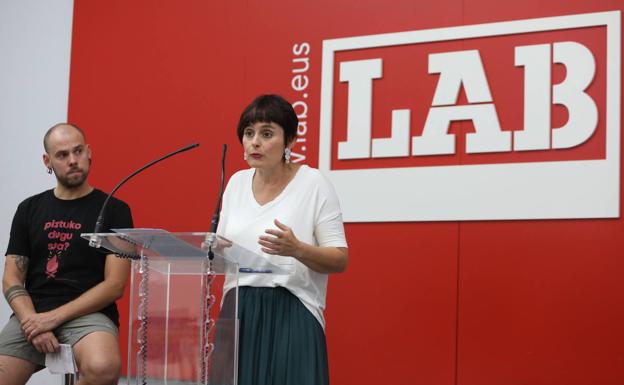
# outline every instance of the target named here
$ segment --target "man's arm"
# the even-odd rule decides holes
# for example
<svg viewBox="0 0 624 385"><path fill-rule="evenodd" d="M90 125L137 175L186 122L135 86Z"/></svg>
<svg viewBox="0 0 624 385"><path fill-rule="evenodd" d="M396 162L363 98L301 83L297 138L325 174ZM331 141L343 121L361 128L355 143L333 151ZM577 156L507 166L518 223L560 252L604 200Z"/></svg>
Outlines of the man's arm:
<svg viewBox="0 0 624 385"><path fill-rule="evenodd" d="M29 316L36 313L33 303L28 293L24 287L29 261L28 257L17 255L7 255L5 261L5 265L3 277L3 292L8 303L17 317L20 321ZM57 350L59 345L55 336L51 331L47 331L38 335L32 342L35 347L39 352L46 353L52 352Z"/></svg>
<svg viewBox="0 0 624 385"><path fill-rule="evenodd" d="M53 330L60 325L75 318L98 311L112 303L123 295L125 286L130 268L130 261L128 260L119 258L112 254L106 256L104 280L81 295L68 303L48 312L29 314L24 317L21 321L23 331L29 341L40 333Z"/></svg>
<svg viewBox="0 0 624 385"><path fill-rule="evenodd" d="M6 255L3 279L3 292L8 303L20 322L24 317L36 313L33 303L24 286L29 261L28 257L17 255Z"/></svg>

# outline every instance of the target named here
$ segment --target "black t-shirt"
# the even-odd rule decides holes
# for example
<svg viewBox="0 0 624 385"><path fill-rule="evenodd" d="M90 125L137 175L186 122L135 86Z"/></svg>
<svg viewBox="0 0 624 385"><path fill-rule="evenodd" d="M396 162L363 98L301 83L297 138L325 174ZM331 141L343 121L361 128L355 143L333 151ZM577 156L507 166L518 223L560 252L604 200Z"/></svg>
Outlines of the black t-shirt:
<svg viewBox="0 0 624 385"><path fill-rule="evenodd" d="M104 192L96 189L80 199L64 200L56 198L52 189L25 199L18 207L12 223L9 242L6 254L21 255L29 258L26 286L37 312L45 312L56 308L78 297L92 287L103 281L106 255L103 251L90 247L87 240L81 238L80 234L93 232L98 214L107 196ZM111 198L104 214L103 232L107 232L112 228L132 228L133 224L130 209L127 204L120 200ZM118 325L117 305L113 303L99 310Z"/></svg>

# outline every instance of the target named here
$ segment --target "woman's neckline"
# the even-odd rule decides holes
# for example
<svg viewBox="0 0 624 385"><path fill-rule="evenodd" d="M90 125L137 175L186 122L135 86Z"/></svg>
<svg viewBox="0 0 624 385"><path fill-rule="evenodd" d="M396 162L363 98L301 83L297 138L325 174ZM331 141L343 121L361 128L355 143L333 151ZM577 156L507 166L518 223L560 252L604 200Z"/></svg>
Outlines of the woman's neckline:
<svg viewBox="0 0 624 385"><path fill-rule="evenodd" d="M257 198L256 192L254 190L254 178L255 180L257 170L254 170L251 177L251 186L250 186L252 198L254 202L258 207L263 208L271 205L275 202L279 201L280 199L285 193L293 183L296 179L301 169L306 165L297 165L290 177L284 185L279 192L278 192L271 198L265 202L260 202Z"/></svg>

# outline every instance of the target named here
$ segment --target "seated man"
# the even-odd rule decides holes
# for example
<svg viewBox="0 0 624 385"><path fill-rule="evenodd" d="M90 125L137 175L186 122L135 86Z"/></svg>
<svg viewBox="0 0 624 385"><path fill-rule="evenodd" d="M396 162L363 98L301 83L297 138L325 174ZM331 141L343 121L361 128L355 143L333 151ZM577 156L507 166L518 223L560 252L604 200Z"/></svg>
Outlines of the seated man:
<svg viewBox="0 0 624 385"><path fill-rule="evenodd" d="M72 345L80 375L79 384L117 384L121 365L118 341L118 314L115 302L123 294L130 266L128 261L89 247L88 241L80 237L81 233L93 231L99 211L108 195L88 185L87 179L91 163L91 151L81 130L72 124L57 124L48 130L44 138L45 153L42 158L49 174L54 172L57 180L56 187L26 199L18 207L12 223L3 279L3 293L14 313L0 334L0 382L5 385L24 385L33 373L43 367L46 353L57 351L60 342ZM113 198L109 203L104 218L104 229L132 227L132 219L129 207L122 201Z"/></svg>

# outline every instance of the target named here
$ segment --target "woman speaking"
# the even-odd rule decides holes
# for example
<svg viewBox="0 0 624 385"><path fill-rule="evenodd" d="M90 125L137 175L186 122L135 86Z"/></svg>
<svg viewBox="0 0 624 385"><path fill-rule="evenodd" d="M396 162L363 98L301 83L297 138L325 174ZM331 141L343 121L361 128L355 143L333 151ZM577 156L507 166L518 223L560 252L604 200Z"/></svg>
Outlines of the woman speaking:
<svg viewBox="0 0 624 385"><path fill-rule="evenodd" d="M316 169L290 162L291 151L296 139L298 119L290 103L276 95L263 95L258 97L242 112L237 129L244 157L251 168L239 171L232 176L225 190L218 234L246 248L264 256L272 262L286 268L288 275L257 274L243 274L239 280L239 385L328 385L328 368L323 313L325 306L328 274L343 272L348 262L347 246L338 198L330 182ZM224 307L231 307L234 299L231 291L225 298ZM226 282L225 291L234 286Z"/></svg>

